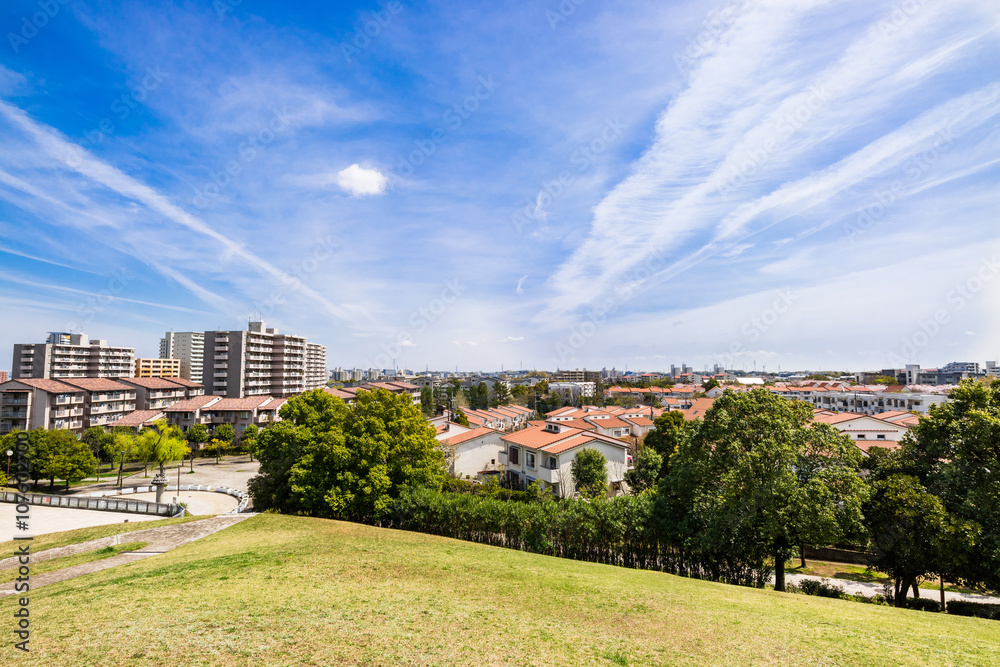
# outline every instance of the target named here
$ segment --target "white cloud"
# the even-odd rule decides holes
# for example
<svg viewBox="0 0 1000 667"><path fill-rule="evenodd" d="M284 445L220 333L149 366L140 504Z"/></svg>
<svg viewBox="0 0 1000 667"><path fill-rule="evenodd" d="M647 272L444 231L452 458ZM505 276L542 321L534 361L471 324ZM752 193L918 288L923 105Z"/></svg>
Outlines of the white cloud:
<svg viewBox="0 0 1000 667"><path fill-rule="evenodd" d="M529 276L526 274L519 279L517 285L516 290L516 294L520 295L524 293L523 284Z"/></svg>
<svg viewBox="0 0 1000 667"><path fill-rule="evenodd" d="M357 164L353 164L338 173L337 178L337 183L339 187L353 196L379 195L384 194L388 179L376 169L366 169Z"/></svg>
<svg viewBox="0 0 1000 667"><path fill-rule="evenodd" d="M502 343L511 343L525 341L523 336L516 337L510 336L500 341Z"/></svg>

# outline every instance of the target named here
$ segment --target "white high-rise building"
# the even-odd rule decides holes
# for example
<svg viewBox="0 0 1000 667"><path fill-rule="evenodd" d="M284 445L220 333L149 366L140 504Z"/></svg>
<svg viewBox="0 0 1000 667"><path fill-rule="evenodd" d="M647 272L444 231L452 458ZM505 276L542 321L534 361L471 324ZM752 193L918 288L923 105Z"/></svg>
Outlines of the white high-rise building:
<svg viewBox="0 0 1000 667"><path fill-rule="evenodd" d="M134 371L135 348L110 347L105 340L91 339L83 333L50 332L46 343L32 344L14 344L11 378L28 378L57 379L64 378L111 378L132 376Z"/></svg>
<svg viewBox="0 0 1000 667"><path fill-rule="evenodd" d="M204 346L205 334L201 332L167 332L160 342L159 358L164 359L180 359L180 377L203 384Z"/></svg>

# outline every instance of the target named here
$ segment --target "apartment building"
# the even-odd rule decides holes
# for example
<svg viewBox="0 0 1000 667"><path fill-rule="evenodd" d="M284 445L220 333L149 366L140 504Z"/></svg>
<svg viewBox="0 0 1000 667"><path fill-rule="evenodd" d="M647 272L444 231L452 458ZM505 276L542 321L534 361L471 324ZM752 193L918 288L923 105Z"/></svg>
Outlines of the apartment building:
<svg viewBox="0 0 1000 667"><path fill-rule="evenodd" d="M224 398L220 396L202 395L175 404L163 409L169 423L179 427L185 432L195 424L203 424L211 431L223 424L232 424L238 439L245 431L246 427L252 424L263 427L280 420L278 412L287 399L268 396L259 396L243 398Z"/></svg>
<svg viewBox="0 0 1000 667"><path fill-rule="evenodd" d="M319 344L307 342L305 348L305 386L313 388L324 386L328 380L329 374L327 366L326 350L325 346Z"/></svg>
<svg viewBox="0 0 1000 667"><path fill-rule="evenodd" d="M52 429L67 429L79 433L92 426L107 426L136 410L136 389L129 385L109 378L66 378L59 381L40 378L19 378L0 384L0 434L13 430Z"/></svg>
<svg viewBox="0 0 1000 667"><path fill-rule="evenodd" d="M80 333L50 332L45 343L14 344L12 374L13 379L26 378L57 379L74 378L110 378L130 376L134 373L135 349L109 346L105 340L97 339L91 340L87 334Z"/></svg>
<svg viewBox="0 0 1000 667"><path fill-rule="evenodd" d="M203 383L204 350L205 332L166 332L160 343L159 356L164 359L180 359L180 377L199 383Z"/></svg>
<svg viewBox="0 0 1000 667"><path fill-rule="evenodd" d="M250 322L246 331L205 331L203 373L206 389L209 393L230 398L244 398L256 396L290 396L325 386L327 380L326 369L326 351L324 345L310 344L305 337L279 333L276 329L269 328L262 322Z"/></svg>
<svg viewBox="0 0 1000 667"><path fill-rule="evenodd" d="M10 375L9 371L0 371L0 383L6 382L10 379Z"/></svg>
<svg viewBox="0 0 1000 667"><path fill-rule="evenodd" d="M119 382L131 386L136 393L136 409L140 411L161 410L174 404L194 397L204 395L205 391L202 385L179 378L141 377L133 377L131 378L119 378Z"/></svg>
<svg viewBox="0 0 1000 667"><path fill-rule="evenodd" d="M549 380L550 384L554 382L591 383L596 385L601 383L602 375L602 371L589 371L585 370L558 370Z"/></svg>
<svg viewBox="0 0 1000 667"><path fill-rule="evenodd" d="M37 428L54 429L69 429L79 433L83 431L84 405L86 398L84 390L58 381L38 378L23 378L8 381L0 385L0 435L16 430L26 431Z"/></svg>
<svg viewBox="0 0 1000 667"><path fill-rule="evenodd" d="M147 378L180 377L181 360L172 358L136 358L134 377Z"/></svg>

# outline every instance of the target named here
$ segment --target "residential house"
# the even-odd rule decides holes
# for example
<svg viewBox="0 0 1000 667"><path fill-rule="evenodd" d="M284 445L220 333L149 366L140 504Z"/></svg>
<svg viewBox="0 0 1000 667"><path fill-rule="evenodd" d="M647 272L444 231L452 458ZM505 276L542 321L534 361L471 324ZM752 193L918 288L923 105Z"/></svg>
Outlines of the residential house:
<svg viewBox="0 0 1000 667"><path fill-rule="evenodd" d="M628 468L628 447L626 443L593 431L570 427L560 422L548 422L544 425L533 426L513 433L502 434L501 439L506 447L500 455L499 463L505 466L506 474L511 481L528 484L537 481L543 489L551 490L555 496L572 497L577 491L571 472L571 463L576 454L584 449L594 449L602 453L606 460L610 492L615 493L626 491L624 476Z"/></svg>

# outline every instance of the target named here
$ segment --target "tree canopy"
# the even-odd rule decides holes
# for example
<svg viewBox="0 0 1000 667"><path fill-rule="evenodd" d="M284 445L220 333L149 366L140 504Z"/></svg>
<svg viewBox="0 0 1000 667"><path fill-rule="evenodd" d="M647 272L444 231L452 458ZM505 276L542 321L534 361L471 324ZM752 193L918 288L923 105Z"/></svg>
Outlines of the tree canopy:
<svg viewBox="0 0 1000 667"><path fill-rule="evenodd" d="M680 440L670 460L669 471L659 486L666 530L683 548L716 555L715 560L729 567L731 581L762 586L770 575L769 559L774 562L776 590L784 589L784 564L795 544L827 542L860 525L860 502L864 487L857 475L861 454L848 440L825 425L811 425L812 410L807 404L788 401L761 387L745 393L725 392L706 413L703 422L692 437Z"/></svg>
<svg viewBox="0 0 1000 667"><path fill-rule="evenodd" d="M378 523L389 515L394 501L404 489L426 486L439 489L444 477L443 457L432 429L408 396L396 396L382 389L371 391L359 391L352 406L319 390L293 397L281 409L282 421L263 429L257 438L257 454L261 463L260 474L251 480L250 491L256 508L324 517Z"/></svg>
<svg viewBox="0 0 1000 667"><path fill-rule="evenodd" d="M601 497L606 495L608 490L608 480L606 458L598 449L586 448L576 453L571 463L571 472L577 491L583 496L587 498Z"/></svg>

